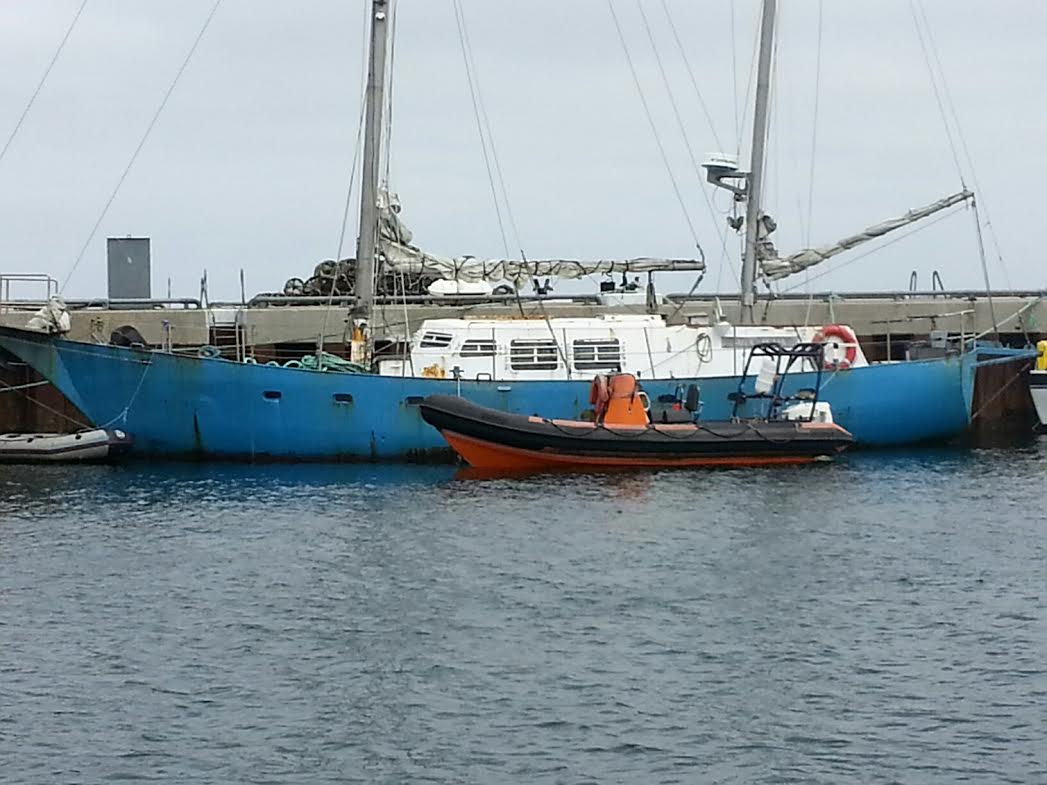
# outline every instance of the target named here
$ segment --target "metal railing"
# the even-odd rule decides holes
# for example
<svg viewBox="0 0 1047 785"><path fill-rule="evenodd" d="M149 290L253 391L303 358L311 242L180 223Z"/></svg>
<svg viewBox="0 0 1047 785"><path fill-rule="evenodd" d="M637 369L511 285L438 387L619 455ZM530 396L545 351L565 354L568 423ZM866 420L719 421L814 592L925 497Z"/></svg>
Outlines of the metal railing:
<svg viewBox="0 0 1047 785"><path fill-rule="evenodd" d="M0 306L16 303L11 299L11 288L13 283L19 286L26 285L42 285L45 289L46 293L41 302L46 302L59 291L59 284L57 280L44 273L0 273Z"/></svg>
<svg viewBox="0 0 1047 785"><path fill-rule="evenodd" d="M897 290L844 292L794 293L782 293L769 297L771 301L883 300L932 299L954 299L975 300L985 298L987 292L983 289L944 290L940 289L926 290L908 290ZM733 302L739 299L738 292L701 294L671 293L662 296L673 302L706 301L718 299L725 302ZM995 290L991 291L994 297L1033 298L1047 296L1047 290Z"/></svg>
<svg viewBox="0 0 1047 785"><path fill-rule="evenodd" d="M159 310L169 306L180 306L184 309L200 309L204 307L199 299L193 298L175 298L121 299L97 298L93 299L78 299L64 300L68 310ZM11 309L28 310L41 307L47 300L6 300L1 303Z"/></svg>

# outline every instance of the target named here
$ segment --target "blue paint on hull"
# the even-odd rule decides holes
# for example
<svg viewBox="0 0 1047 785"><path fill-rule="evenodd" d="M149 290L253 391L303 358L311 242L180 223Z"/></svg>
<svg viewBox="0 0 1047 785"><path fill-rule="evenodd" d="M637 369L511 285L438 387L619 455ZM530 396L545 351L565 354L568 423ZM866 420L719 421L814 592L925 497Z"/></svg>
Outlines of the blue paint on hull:
<svg viewBox="0 0 1047 785"><path fill-rule="evenodd" d="M49 380L97 426L120 426L135 436L135 454L261 459L318 460L418 459L447 448L441 436L419 417L417 401L431 394L460 394L481 405L524 414L576 419L588 407L589 381L552 380L496 382L338 374L185 356L51 338L8 328L0 328L0 345L29 364ZM871 366L825 375L821 397L831 403L835 420L853 433L857 444L868 446L897 445L954 438L964 432L969 424L976 358L970 353L949 358ZM674 393L679 385L697 382L702 390L702 417L706 420L729 419L733 405L727 396L738 389L738 376L641 381L651 398ZM789 380L786 390L815 386L815 374L794 374Z"/></svg>

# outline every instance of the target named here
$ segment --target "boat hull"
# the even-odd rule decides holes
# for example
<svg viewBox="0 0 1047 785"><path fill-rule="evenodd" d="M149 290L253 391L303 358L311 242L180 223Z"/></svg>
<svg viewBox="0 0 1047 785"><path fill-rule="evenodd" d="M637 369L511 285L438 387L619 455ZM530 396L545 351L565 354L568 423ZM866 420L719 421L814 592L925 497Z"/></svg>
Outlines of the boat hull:
<svg viewBox="0 0 1047 785"><path fill-rule="evenodd" d="M590 422L554 420L510 414L480 407L460 397L434 396L424 400L419 409L423 419L439 431L460 456L476 469L502 470L586 469L595 468L652 468L742 466L807 463L830 457L852 445L849 432L832 423L741 421L662 425L600 425Z"/></svg>
<svg viewBox="0 0 1047 785"><path fill-rule="evenodd" d="M1047 426L1047 371L1034 370L1030 372L1029 382L1032 399L1041 425Z"/></svg>
<svg viewBox="0 0 1047 785"><path fill-rule="evenodd" d="M173 354L139 348L88 344L0 326L0 346L31 366L52 383L98 427L118 427L134 435L134 455L261 460L444 460L452 455L446 443L420 416L417 405L427 396L438 394L460 395L487 408L528 415L539 412L563 419L579 419L589 406L590 379L514 381L461 380L330 373ZM963 434L969 424L976 358L971 354L923 361L877 365L824 375L821 398L831 404L836 422L852 433L859 446L882 446L946 440ZM640 380L655 405L678 394L682 386L694 383L701 387L703 420L729 420L734 405L728 396L738 391L738 377L702 377L693 379ZM784 391L817 386L814 373L791 374ZM740 410L742 416L761 415L747 403Z"/></svg>

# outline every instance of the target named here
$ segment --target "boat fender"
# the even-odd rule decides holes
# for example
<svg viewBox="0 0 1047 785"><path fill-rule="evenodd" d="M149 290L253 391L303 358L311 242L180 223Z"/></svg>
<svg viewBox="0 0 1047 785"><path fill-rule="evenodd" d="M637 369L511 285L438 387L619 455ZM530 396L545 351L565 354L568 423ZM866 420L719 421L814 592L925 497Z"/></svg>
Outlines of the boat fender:
<svg viewBox="0 0 1047 785"><path fill-rule="evenodd" d="M1037 343L1037 348L1039 352L1039 357L1037 358L1036 369L1040 371L1047 371L1047 340L1042 340Z"/></svg>
<svg viewBox="0 0 1047 785"><path fill-rule="evenodd" d="M826 344L831 342L844 347L845 353L842 359L835 361L825 360L824 365L825 370L843 370L851 368L856 360L857 354L858 339L853 330L845 325L835 324L829 324L821 328L813 338L813 342Z"/></svg>

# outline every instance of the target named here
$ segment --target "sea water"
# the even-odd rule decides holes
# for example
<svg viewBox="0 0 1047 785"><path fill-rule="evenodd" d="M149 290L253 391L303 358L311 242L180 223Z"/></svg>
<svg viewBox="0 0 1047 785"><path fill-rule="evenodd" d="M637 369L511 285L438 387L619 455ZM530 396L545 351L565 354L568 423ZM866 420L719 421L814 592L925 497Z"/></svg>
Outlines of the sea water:
<svg viewBox="0 0 1047 785"><path fill-rule="evenodd" d="M1046 439L1014 449L853 453L829 465L776 469L470 479L451 467L162 465L0 468L0 781L7 783L108 783L122 780L182 783L866 783L1047 782L1047 443Z"/></svg>

